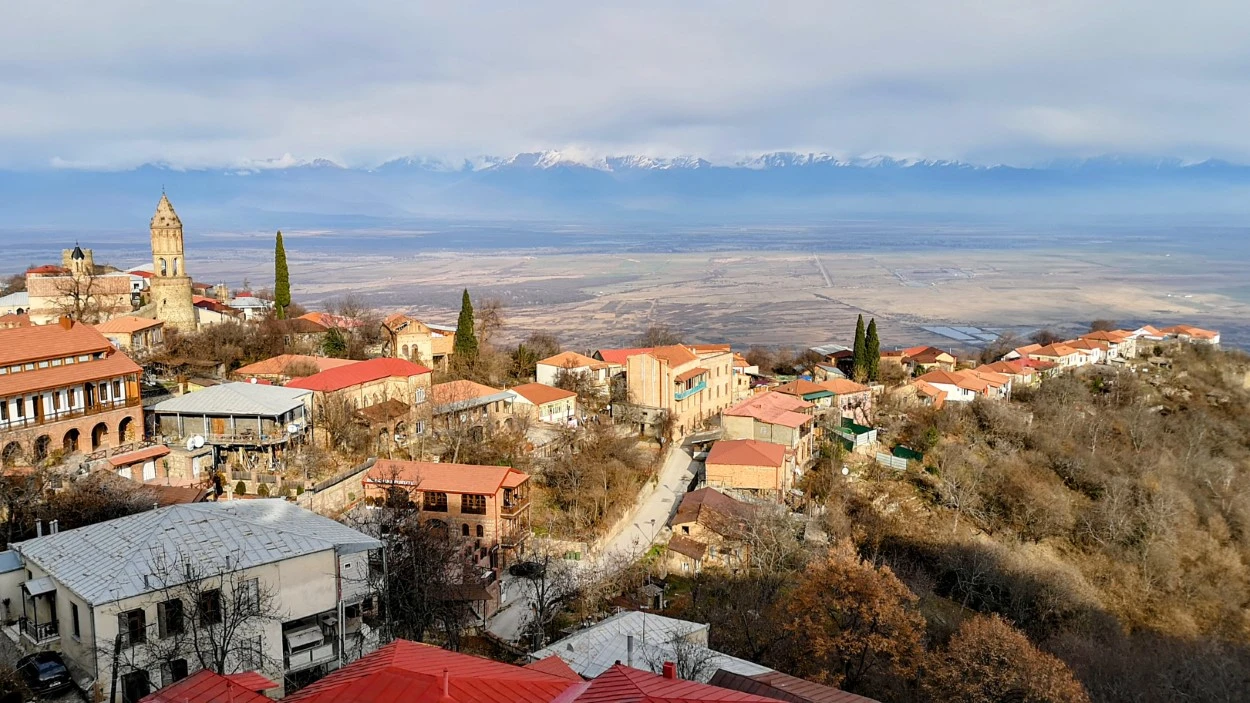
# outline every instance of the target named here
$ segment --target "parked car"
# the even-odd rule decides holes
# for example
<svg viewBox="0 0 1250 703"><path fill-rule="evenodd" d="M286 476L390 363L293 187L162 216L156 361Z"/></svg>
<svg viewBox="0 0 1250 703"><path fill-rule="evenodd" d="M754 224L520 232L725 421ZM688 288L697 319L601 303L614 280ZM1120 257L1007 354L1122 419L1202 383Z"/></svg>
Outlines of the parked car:
<svg viewBox="0 0 1250 703"><path fill-rule="evenodd" d="M509 568L509 572L512 576L533 579L540 578L545 572L545 567L542 563L529 561L530 562L521 562L514 564Z"/></svg>
<svg viewBox="0 0 1250 703"><path fill-rule="evenodd" d="M39 696L53 696L64 692L74 685L70 672L59 652L36 652L23 658L17 662L17 668L31 692Z"/></svg>

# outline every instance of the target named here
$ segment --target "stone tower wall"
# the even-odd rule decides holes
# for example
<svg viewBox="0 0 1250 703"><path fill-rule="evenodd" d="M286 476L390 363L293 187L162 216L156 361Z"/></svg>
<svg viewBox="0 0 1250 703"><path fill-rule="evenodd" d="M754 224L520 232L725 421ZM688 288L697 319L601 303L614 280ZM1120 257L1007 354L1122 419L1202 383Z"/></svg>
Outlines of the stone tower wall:
<svg viewBox="0 0 1250 703"><path fill-rule="evenodd" d="M156 318L165 322L166 326L183 331L194 331L196 327L196 314L192 293L192 281L186 270L183 243L183 230L181 222L167 197L163 194L150 225L154 270L150 283L151 300L156 304Z"/></svg>

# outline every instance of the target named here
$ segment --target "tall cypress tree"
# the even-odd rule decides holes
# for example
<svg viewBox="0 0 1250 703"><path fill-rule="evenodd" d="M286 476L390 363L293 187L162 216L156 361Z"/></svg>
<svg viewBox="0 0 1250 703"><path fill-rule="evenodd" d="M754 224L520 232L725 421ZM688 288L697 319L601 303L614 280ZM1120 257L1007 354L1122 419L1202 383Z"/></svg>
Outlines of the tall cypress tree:
<svg viewBox="0 0 1250 703"><path fill-rule="evenodd" d="M459 314L456 335L453 350L453 354L466 361L472 361L478 355L478 342L476 336L473 308L468 292L466 288L463 293L461 310Z"/></svg>
<svg viewBox="0 0 1250 703"><path fill-rule="evenodd" d="M878 331L874 318L869 321L867 329L866 336L867 378L872 381L879 381L879 369L880 355Z"/></svg>
<svg viewBox="0 0 1250 703"><path fill-rule="evenodd" d="M275 256L275 283L274 288L276 312L278 319L286 319L286 308L291 304L289 274L282 234L279 230L276 235Z"/></svg>
<svg viewBox="0 0 1250 703"><path fill-rule="evenodd" d="M858 317L853 346L852 369L852 375L855 380L862 380L866 377L868 370L865 324L861 313Z"/></svg>

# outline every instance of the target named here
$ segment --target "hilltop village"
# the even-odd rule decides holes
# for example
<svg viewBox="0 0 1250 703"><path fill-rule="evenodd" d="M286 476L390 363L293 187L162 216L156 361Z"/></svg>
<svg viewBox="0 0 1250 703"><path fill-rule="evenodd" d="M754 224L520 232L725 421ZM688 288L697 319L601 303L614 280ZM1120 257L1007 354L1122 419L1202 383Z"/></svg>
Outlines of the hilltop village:
<svg viewBox="0 0 1250 703"><path fill-rule="evenodd" d="M100 263L80 245L6 280L0 303L0 502L8 550L0 553L4 651L20 662L12 686L111 701L677 701L1114 700L1119 686L1145 686L1166 667L1146 665L1148 651L1176 666L1239 660L1237 652L1189 652L1185 637L1215 631L1230 642L1245 642L1245 602L1226 594L1249 582L1244 433L1232 449L1215 449L1206 438L1243 431L1249 376L1244 355L1220 350L1220 333L1171 320L1125 328L1102 319L1074 339L1040 330L1029 339L1001 338L982 349L882 348L872 319L811 349L704 344L662 324L639 331L633 348L562 349L558 329L505 345L506 307L465 292L458 320L438 320L343 299L326 310L306 311L293 299L282 234L276 236L273 284L236 290L195 281L180 218L163 193L150 223L152 262L124 270ZM1194 676L1187 691L1239 681L1236 666L1220 664L1221 674ZM1227 591L1208 589L1210 563L1226 564Z"/></svg>

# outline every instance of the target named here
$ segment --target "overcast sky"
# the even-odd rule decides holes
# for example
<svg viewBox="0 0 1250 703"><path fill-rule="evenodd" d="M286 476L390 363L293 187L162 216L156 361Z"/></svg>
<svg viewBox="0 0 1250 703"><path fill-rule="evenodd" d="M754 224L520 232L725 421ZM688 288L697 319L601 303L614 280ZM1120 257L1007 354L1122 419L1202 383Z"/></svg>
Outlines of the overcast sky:
<svg viewBox="0 0 1250 703"><path fill-rule="evenodd" d="M0 168L68 164L115 168L150 162L196 167L324 157L349 165L370 165L407 154L449 159L547 149L568 149L597 154L702 155L718 160L777 150L1019 163L1111 153L1250 160L1250 7L1243 0L1171 2L1152 0L913 1L697 2L633 0L614 9L601 2L479 2L220 0L189 2L121 0L9 0L0 4Z"/></svg>

